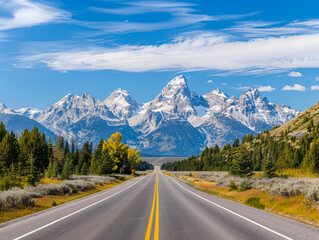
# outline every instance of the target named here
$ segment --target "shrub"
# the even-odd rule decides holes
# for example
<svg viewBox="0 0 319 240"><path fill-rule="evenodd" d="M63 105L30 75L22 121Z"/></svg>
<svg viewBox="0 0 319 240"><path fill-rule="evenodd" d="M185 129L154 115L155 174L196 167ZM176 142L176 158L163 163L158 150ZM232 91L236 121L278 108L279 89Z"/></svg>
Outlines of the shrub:
<svg viewBox="0 0 319 240"><path fill-rule="evenodd" d="M235 182L236 181L231 180L229 186L229 191L237 190L238 188L238 187Z"/></svg>
<svg viewBox="0 0 319 240"><path fill-rule="evenodd" d="M252 189L252 182L251 182L247 180L245 181L243 181L240 185L238 189L238 191L245 191L251 189Z"/></svg>
<svg viewBox="0 0 319 240"><path fill-rule="evenodd" d="M250 206L260 209L264 210L265 209L265 205L261 204L260 199L261 198L254 197L250 197L244 202Z"/></svg>
<svg viewBox="0 0 319 240"><path fill-rule="evenodd" d="M57 206L57 204L53 199L52 204L53 208L55 206Z"/></svg>
<svg viewBox="0 0 319 240"><path fill-rule="evenodd" d="M72 188L72 194L78 193L78 192L77 188Z"/></svg>
<svg viewBox="0 0 319 240"><path fill-rule="evenodd" d="M0 209L4 209L19 206L34 206L35 202L32 198L39 197L41 197L41 195L37 193L31 192L29 192L23 189L17 188L13 188L13 189L1 192L0 195Z"/></svg>

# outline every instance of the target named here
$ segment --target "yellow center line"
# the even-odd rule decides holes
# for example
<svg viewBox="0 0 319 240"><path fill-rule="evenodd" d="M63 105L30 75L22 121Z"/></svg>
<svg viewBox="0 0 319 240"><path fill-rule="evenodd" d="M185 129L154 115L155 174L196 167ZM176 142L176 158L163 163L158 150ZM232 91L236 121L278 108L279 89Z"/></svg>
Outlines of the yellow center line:
<svg viewBox="0 0 319 240"><path fill-rule="evenodd" d="M159 201L158 186L158 172L157 174L157 188L156 186L157 192L156 208L156 216L155 227L154 236L154 240L158 240L159 236Z"/></svg>
<svg viewBox="0 0 319 240"><path fill-rule="evenodd" d="M153 220L154 212L156 197L156 193L158 192L157 188L158 184L158 175L157 175L155 187L154 191L154 195L153 200L152 207L149 220L147 229L146 233L145 240L150 240L152 226ZM157 210L156 213L157 215Z"/></svg>

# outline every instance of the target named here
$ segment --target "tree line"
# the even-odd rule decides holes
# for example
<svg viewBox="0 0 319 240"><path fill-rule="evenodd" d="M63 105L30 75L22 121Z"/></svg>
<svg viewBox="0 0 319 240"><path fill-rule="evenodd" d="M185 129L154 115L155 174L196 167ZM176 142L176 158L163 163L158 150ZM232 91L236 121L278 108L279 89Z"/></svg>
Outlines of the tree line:
<svg viewBox="0 0 319 240"><path fill-rule="evenodd" d="M125 174L129 174L136 169L142 168L144 170L152 167L140 160L140 151L132 148L122 142L122 135L118 132L114 134L106 141L102 139L94 151L92 143L86 141L81 148L78 148L74 140L70 143L61 136L56 139L52 143L51 139L47 140L45 134L40 132L38 128L34 127L31 131L25 129L20 136L12 132L7 131L2 121L0 124L0 190L8 189L14 186L20 186L24 182L33 185L39 182L42 177L67 179L71 174L80 175L85 175L89 174L102 175L117 173Z"/></svg>
<svg viewBox="0 0 319 240"><path fill-rule="evenodd" d="M254 171L259 171L263 170L266 176L270 177L275 175L276 170L297 168L295 169L302 169L309 172L315 173L319 173L319 122L315 125L312 119L308 119L309 123L307 127L307 132L302 137L298 138L288 135L288 131L282 132L280 137L271 136L269 131L267 130L255 136L251 134L246 135L242 139L236 138L232 145L227 144L221 149L217 144L213 147L207 147L202 151L200 155L190 157L184 160L176 162L163 164L161 169L171 171L230 171L233 175L248 176Z"/></svg>

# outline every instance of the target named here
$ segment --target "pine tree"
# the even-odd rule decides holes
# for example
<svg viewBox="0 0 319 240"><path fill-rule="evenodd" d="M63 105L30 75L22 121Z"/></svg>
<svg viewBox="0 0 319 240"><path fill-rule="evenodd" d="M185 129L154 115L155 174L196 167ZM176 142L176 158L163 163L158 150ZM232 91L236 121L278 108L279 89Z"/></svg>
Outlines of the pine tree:
<svg viewBox="0 0 319 240"><path fill-rule="evenodd" d="M29 166L27 178L27 182L31 185L35 185L40 179L40 173L38 168L36 167L35 162L35 157L34 159L33 154L30 154L28 160Z"/></svg>
<svg viewBox="0 0 319 240"><path fill-rule="evenodd" d="M276 171L277 169L275 165L272 161L268 160L266 161L265 162L263 166L263 176L267 178L272 178L276 176Z"/></svg>
<svg viewBox="0 0 319 240"><path fill-rule="evenodd" d="M285 148L280 154L277 162L276 165L279 168L277 169L282 169L293 168L295 164L294 163L294 154L290 145L288 144L287 143Z"/></svg>
<svg viewBox="0 0 319 240"><path fill-rule="evenodd" d="M319 143L315 142L316 143L313 143L305 158L304 159L302 166L304 170L312 172L316 172L319 173Z"/></svg>
<svg viewBox="0 0 319 240"><path fill-rule="evenodd" d="M236 154L231 166L230 171L231 174L237 176L246 177L252 175L252 167L253 169L251 158L249 154L245 148L243 147L241 147L240 151Z"/></svg>
<svg viewBox="0 0 319 240"><path fill-rule="evenodd" d="M69 160L66 160L64 164L63 169L61 174L61 178L64 179L68 179L71 174L71 165Z"/></svg>

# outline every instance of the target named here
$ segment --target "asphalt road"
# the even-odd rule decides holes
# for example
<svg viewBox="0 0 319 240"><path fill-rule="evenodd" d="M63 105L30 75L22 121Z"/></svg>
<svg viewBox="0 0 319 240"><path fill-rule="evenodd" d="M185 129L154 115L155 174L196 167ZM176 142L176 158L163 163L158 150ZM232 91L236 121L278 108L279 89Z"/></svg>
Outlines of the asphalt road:
<svg viewBox="0 0 319 240"><path fill-rule="evenodd" d="M205 239L224 239L228 240L237 239L247 240L251 239L258 240L267 239L271 240L280 239L319 239L319 229L293 220L282 217L198 191L175 179L160 173L154 173L149 175L133 179L113 188L88 197L64 204L38 214L16 220L0 228L0 240L12 239L55 240L65 239L70 240L110 239L114 240L137 239L159 239L163 240L178 239Z"/></svg>

